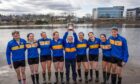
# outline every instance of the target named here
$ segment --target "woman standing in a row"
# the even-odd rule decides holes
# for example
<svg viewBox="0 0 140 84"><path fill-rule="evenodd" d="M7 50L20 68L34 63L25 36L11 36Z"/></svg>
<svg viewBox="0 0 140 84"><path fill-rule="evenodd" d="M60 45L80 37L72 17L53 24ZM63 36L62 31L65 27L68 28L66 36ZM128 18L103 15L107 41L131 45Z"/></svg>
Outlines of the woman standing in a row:
<svg viewBox="0 0 140 84"><path fill-rule="evenodd" d="M90 68L91 66L90 73L90 81L94 80L93 79L93 70L95 70L96 77L95 82L99 82L99 77L98 64L99 54L100 40L99 38L96 38L93 32L89 32L88 34L89 38L88 43L89 50L89 54Z"/></svg>
<svg viewBox="0 0 140 84"><path fill-rule="evenodd" d="M26 48L27 50L28 63L30 67L31 72L31 76L33 84L39 84L39 75L38 70L39 58L38 47L38 43L34 38L34 34L33 33L29 33L27 36Z"/></svg>
<svg viewBox="0 0 140 84"><path fill-rule="evenodd" d="M26 76L25 72L26 68L25 70L26 66L25 51L26 50L25 45L26 45L26 41L20 37L20 32L18 31L13 31L12 34L13 39L9 41L7 45L6 54L7 62L10 68L14 68L15 71L17 76L18 82L18 84L26 84Z"/></svg>
<svg viewBox="0 0 140 84"><path fill-rule="evenodd" d="M47 65L48 75L48 83L52 82L50 81L51 79L51 66L52 62L51 59L52 61L51 50L51 46L50 42L51 44L51 39L47 38L47 36L45 32L43 32L39 35L41 35L41 39L38 40L38 42L40 50L40 60L42 68L42 70L43 82L46 83L46 67Z"/></svg>
<svg viewBox="0 0 140 84"><path fill-rule="evenodd" d="M82 81L81 67L81 63L83 65L85 73L85 83L88 83L88 77L89 67L87 55L87 47L88 49L87 41L88 40L84 39L84 34L85 33L81 32L77 35L79 36L79 40L78 38L76 44L77 42L77 47L76 45L77 49L77 70L78 68L77 72L79 77L79 81Z"/></svg>
<svg viewBox="0 0 140 84"><path fill-rule="evenodd" d="M58 32L54 32L53 35L53 40L51 41L52 55L55 69L56 82L54 83L57 84L57 83L59 80L58 75L59 77L59 73L60 71L61 82L64 83L63 76L63 72L64 62L64 58L63 47L64 49L63 44L63 39L60 39L59 37L59 33Z"/></svg>
<svg viewBox="0 0 140 84"><path fill-rule="evenodd" d="M101 84L108 84L109 82L110 75L111 69L111 45L107 39L106 35L105 34L101 34L100 37L101 41L100 46L101 47L103 56L102 55L103 59L102 57L103 61L102 62L103 76L103 83Z"/></svg>
<svg viewBox="0 0 140 84"><path fill-rule="evenodd" d="M73 30L73 34L71 35L72 34L68 34L68 32L66 32L63 39L64 41L65 56L65 61L66 75L66 82L67 80L66 84L69 84L70 76L69 78L70 74L70 67L72 70L72 78L74 82L74 84L78 83L76 81L77 77L76 70L76 55L77 57L76 46L77 36L75 32Z"/></svg>

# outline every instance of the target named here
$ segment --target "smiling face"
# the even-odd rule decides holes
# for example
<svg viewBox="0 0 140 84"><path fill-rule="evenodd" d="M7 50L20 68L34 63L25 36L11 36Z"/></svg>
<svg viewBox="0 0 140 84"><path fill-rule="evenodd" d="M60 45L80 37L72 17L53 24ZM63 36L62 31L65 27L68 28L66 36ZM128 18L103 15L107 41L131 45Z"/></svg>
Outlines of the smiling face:
<svg viewBox="0 0 140 84"><path fill-rule="evenodd" d="M84 39L84 35L81 31L78 35L80 40L83 40Z"/></svg>
<svg viewBox="0 0 140 84"><path fill-rule="evenodd" d="M33 34L29 34L28 39L29 41L33 41L34 39L34 35Z"/></svg>
<svg viewBox="0 0 140 84"><path fill-rule="evenodd" d="M118 31L113 29L112 30L111 32L113 37L117 37L118 33Z"/></svg>
<svg viewBox="0 0 140 84"><path fill-rule="evenodd" d="M105 42L106 41L106 37L104 35L100 35L100 38L102 42Z"/></svg>
<svg viewBox="0 0 140 84"><path fill-rule="evenodd" d="M45 39L46 37L47 39L47 36L45 32L42 32L41 35L41 37Z"/></svg>
<svg viewBox="0 0 140 84"><path fill-rule="evenodd" d="M13 39L17 39L16 40L20 39L20 35L18 31L16 31L12 33L12 34Z"/></svg>
<svg viewBox="0 0 140 84"><path fill-rule="evenodd" d="M68 36L67 38L68 42L73 42L73 37L72 36Z"/></svg>
<svg viewBox="0 0 140 84"><path fill-rule="evenodd" d="M93 33L94 32L89 32L88 35L89 39L93 40L95 37Z"/></svg>
<svg viewBox="0 0 140 84"><path fill-rule="evenodd" d="M56 40L60 39L59 38L59 33L58 32L54 32L53 34L53 38Z"/></svg>

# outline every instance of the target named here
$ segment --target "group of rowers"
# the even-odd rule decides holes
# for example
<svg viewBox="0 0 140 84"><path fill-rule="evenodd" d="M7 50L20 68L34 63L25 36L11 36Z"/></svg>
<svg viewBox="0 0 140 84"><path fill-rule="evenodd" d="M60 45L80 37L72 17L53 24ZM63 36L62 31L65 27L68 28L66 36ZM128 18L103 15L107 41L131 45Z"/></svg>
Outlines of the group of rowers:
<svg viewBox="0 0 140 84"><path fill-rule="evenodd" d="M52 83L51 80L51 76L52 72L51 67L52 62L54 64L55 76L55 84L59 81L63 84L69 84L70 82L70 69L72 72L72 77L73 81L72 84L76 84L77 82L77 75L78 77L78 81L80 82L84 80L85 83L86 84L93 81L93 71L95 71L95 78L94 80L97 84L101 81L99 77L99 48L103 49L102 50L102 62L103 82L100 83L103 84L122 84L122 70L123 66L127 63L129 55L128 52L127 42L125 38L119 35L118 30L118 28L112 28L111 33L112 34L108 39L105 34L101 34L99 38L95 37L94 33L89 31L88 35L88 39L87 41L84 37L84 33L79 31L78 36L74 30L75 29L69 30L67 31L61 39L59 36L59 32L55 31L54 33L53 31L53 39L48 38L46 34L46 32L41 32L41 37L39 40L35 40L34 35L34 33L29 33L27 36L27 41L21 38L20 37L20 32L18 31L13 31L12 34L13 39L12 40L8 42L7 46L6 55L8 64L10 68L14 68L16 72L19 84L27 84L26 81L26 73L25 75L26 67L26 56L27 58L27 64L28 62L30 68L31 74L32 83L35 84L40 84L39 79L39 73L38 68L40 63L42 67L42 71L43 83ZM66 73L66 80L65 82L63 75L65 71ZM84 70L84 78L83 80L82 74ZM70 35L69 32L73 32ZM81 65L83 65L83 68L81 68ZM65 64L65 70L64 68L63 70L64 66ZM24 53L27 51L27 54Z"/></svg>

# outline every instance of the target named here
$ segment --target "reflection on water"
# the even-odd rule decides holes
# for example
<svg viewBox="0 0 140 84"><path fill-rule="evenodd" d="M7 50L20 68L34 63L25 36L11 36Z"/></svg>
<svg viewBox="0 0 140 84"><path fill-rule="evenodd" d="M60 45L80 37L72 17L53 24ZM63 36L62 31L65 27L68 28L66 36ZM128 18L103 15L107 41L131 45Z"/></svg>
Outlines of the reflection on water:
<svg viewBox="0 0 140 84"><path fill-rule="evenodd" d="M38 39L40 38L40 33L43 31L45 31L50 39L51 37L52 39L52 32L54 31L58 31L60 33L60 37L64 36L62 35L68 30L65 28L59 28L47 29L38 27L38 29L0 29L0 58L1 56L0 61L0 66L2 66L6 64L5 57L5 53L7 42L12 39L11 36L11 32L15 30L16 30L20 31L21 35L22 38L27 39L26 37L27 33L35 33L35 38ZM120 34L127 38L128 42L130 57L130 58L129 62L136 63L134 64L138 64L140 65L139 59L140 61L139 53L138 53L140 49L139 44L140 46L140 28L120 28L119 30ZM85 38L89 38L88 37L87 33L93 31L98 38L101 33L107 34L107 36L111 36L110 35L111 28L92 28L80 27L78 28L77 28L74 30L78 33L79 32L84 32L85 34Z"/></svg>

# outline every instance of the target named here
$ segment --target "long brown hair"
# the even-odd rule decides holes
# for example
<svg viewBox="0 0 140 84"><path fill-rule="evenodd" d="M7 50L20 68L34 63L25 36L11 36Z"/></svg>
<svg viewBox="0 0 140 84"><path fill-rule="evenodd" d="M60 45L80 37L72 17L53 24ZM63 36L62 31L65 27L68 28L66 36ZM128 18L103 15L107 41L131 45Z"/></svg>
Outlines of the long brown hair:
<svg viewBox="0 0 140 84"><path fill-rule="evenodd" d="M31 34L34 35L33 33L28 33L27 35L27 39L29 42L29 37Z"/></svg>

